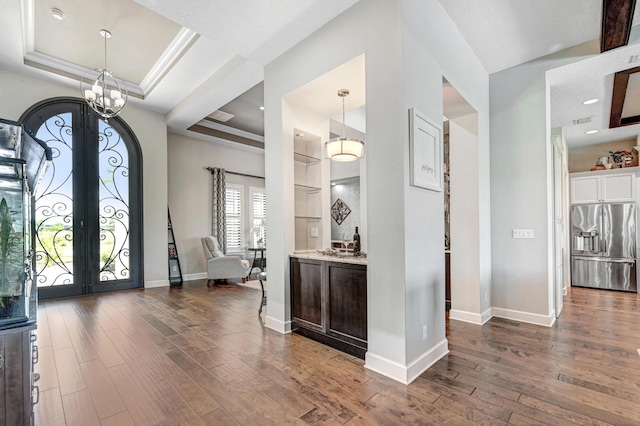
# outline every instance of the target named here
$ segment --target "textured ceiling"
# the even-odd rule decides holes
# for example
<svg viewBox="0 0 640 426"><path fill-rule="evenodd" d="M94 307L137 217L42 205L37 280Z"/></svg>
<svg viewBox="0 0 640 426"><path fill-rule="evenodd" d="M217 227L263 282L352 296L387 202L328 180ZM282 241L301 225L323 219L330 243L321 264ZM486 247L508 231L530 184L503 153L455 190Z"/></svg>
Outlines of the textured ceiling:
<svg viewBox="0 0 640 426"><path fill-rule="evenodd" d="M637 125L608 129L614 72L640 65L632 60L631 56L640 56L640 27L633 28L629 45L600 54L598 40L600 36L602 0L493 0L489 1L439 0L489 74L569 48L576 62L547 72L550 89L550 115L552 128L562 128L569 147L593 144L636 137L640 130ZM640 101L632 94L640 89L632 81L625 105L625 115L633 115L632 111L640 111ZM583 101L595 98L600 99L596 104L583 105ZM636 8L633 21L637 24L640 16L640 8ZM599 130L596 134L585 134L590 130Z"/></svg>
<svg viewBox="0 0 640 426"><path fill-rule="evenodd" d="M216 0L135 0L140 4L162 15L169 17L176 22L218 42L242 56L264 65L290 48L351 6L355 4L358 0Z"/></svg>
<svg viewBox="0 0 640 426"><path fill-rule="evenodd" d="M447 12L489 73L493 73L599 37L602 0L439 0Z"/></svg>
<svg viewBox="0 0 640 426"><path fill-rule="evenodd" d="M547 72L547 76L550 87L551 123L551 128L563 128L563 132L568 145L572 147L595 144L635 137L640 131L640 126L635 125L609 129L609 124L613 83L613 77L616 72L638 66L640 62L632 62L640 53L640 44L635 43L600 54L595 54L582 60ZM600 99L597 103L589 105L582 105L587 99ZM587 135L586 131L598 130L598 133ZM632 32L636 32L637 26Z"/></svg>

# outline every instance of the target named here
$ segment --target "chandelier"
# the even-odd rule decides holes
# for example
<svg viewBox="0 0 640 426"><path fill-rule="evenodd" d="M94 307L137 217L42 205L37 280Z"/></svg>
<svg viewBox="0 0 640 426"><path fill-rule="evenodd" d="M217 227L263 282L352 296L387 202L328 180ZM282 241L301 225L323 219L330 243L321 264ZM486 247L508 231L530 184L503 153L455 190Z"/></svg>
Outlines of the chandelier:
<svg viewBox="0 0 640 426"><path fill-rule="evenodd" d="M342 98L343 122L343 136L329 140L325 143L325 147L327 155L331 160L342 162L348 162L356 160L364 156L364 142L358 139L350 138L346 138L345 109L345 98L350 93L348 89L342 89L337 92L338 96Z"/></svg>
<svg viewBox="0 0 640 426"><path fill-rule="evenodd" d="M104 39L104 68L91 70L85 73L81 79L80 88L83 97L89 106L100 116L106 120L118 115L126 104L128 94L124 82L120 79L116 78L107 68L107 39L111 37L111 33L105 29L101 29L100 34Z"/></svg>

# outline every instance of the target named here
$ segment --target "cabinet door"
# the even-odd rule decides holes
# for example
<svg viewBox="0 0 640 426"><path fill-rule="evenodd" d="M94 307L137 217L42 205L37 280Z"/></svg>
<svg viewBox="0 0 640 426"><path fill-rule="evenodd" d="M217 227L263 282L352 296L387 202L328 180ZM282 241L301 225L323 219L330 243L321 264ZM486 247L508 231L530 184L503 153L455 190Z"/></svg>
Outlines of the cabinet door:
<svg viewBox="0 0 640 426"><path fill-rule="evenodd" d="M636 177L635 173L622 173L624 174L607 175L601 176L602 182L602 200L606 202L624 202L635 201L636 197Z"/></svg>
<svg viewBox="0 0 640 426"><path fill-rule="evenodd" d="M292 320L311 328L323 331L322 304L322 283L321 278L322 270L322 266L319 262L315 263L308 262L291 261L291 292L292 314Z"/></svg>
<svg viewBox="0 0 640 426"><path fill-rule="evenodd" d="M600 180L600 176L589 176L587 177L577 177L571 178L571 204L583 204L598 203L601 201Z"/></svg>
<svg viewBox="0 0 640 426"><path fill-rule="evenodd" d="M327 333L360 346L366 347L367 337L367 272L365 267L347 264L336 264L328 263L328 278L328 316L329 321Z"/></svg>

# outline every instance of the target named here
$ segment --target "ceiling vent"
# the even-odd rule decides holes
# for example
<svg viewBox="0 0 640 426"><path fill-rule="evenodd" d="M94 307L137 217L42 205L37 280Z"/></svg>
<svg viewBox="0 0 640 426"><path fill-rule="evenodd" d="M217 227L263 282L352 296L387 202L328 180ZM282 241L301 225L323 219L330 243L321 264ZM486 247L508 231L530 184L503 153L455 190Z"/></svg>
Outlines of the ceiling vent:
<svg viewBox="0 0 640 426"><path fill-rule="evenodd" d="M220 122L225 122L236 116L234 115L220 110L216 110L216 111L208 116L210 118Z"/></svg>
<svg viewBox="0 0 640 426"><path fill-rule="evenodd" d="M591 117L589 116L590 117L586 117L578 119L573 120L572 119L573 125L577 125L586 124L591 122Z"/></svg>

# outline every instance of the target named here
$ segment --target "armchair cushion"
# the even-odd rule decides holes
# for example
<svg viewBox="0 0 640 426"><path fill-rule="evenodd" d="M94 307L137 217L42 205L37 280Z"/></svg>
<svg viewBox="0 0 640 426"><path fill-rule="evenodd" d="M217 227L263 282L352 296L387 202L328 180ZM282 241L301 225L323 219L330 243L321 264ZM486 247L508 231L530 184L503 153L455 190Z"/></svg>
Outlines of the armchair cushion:
<svg viewBox="0 0 640 426"><path fill-rule="evenodd" d="M221 250L217 238L212 236L209 236L202 239L203 241L203 246L205 250L205 255L208 259L211 257L224 257L224 253Z"/></svg>

